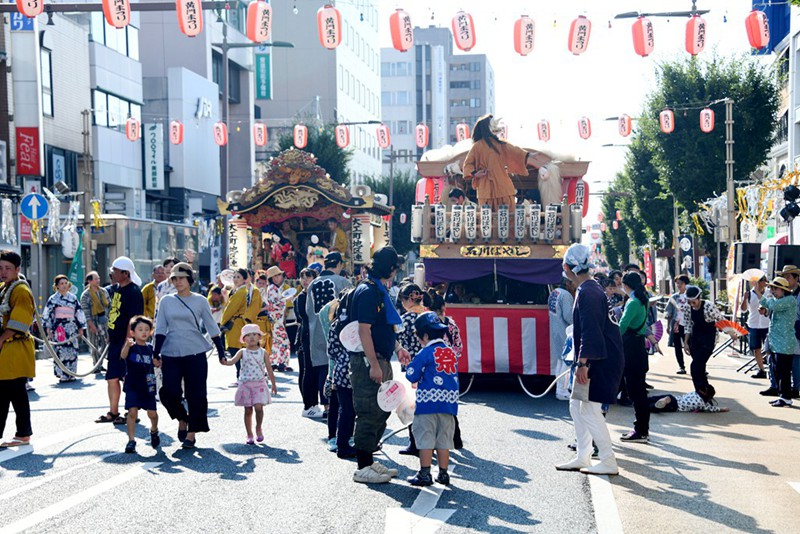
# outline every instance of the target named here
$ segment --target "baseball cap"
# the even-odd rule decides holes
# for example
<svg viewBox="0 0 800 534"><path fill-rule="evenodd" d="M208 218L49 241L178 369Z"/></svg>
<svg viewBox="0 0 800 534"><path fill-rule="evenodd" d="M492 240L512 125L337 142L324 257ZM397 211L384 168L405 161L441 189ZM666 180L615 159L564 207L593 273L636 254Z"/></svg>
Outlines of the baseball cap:
<svg viewBox="0 0 800 534"><path fill-rule="evenodd" d="M342 263L343 259L341 253L336 251L327 253L324 259L324 263L325 267L333 267L341 263Z"/></svg>
<svg viewBox="0 0 800 534"><path fill-rule="evenodd" d="M373 267L382 272L387 273L392 270L401 268L405 263L406 260L404 256L400 256L392 246L385 246L378 250L374 253L371 262Z"/></svg>
<svg viewBox="0 0 800 534"><path fill-rule="evenodd" d="M120 256L114 260L112 264L112 268L122 271L126 271L129 272L130 277L134 284L141 286L142 282L141 278L138 275L135 270L135 266L133 262L129 257L125 256Z"/></svg>
<svg viewBox="0 0 800 534"><path fill-rule="evenodd" d="M415 319L414 324L415 330L419 332L424 329L439 331L445 330L449 327L443 324L435 312L428 311L421 314Z"/></svg>

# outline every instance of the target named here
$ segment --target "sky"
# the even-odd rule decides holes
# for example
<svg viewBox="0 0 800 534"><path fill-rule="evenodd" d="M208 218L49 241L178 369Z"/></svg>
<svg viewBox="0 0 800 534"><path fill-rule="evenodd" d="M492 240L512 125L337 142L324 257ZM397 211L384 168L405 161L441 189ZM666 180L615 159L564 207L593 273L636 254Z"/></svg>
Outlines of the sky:
<svg viewBox="0 0 800 534"><path fill-rule="evenodd" d="M643 12L688 11L692 5L691 0L527 0L468 0L406 1L381 0L379 20L387 22L381 25L381 47L391 47L388 18L395 9L402 8L409 14L415 26L435 25L449 28L452 17L461 9L471 14L475 23L476 45L470 53L486 54L495 71L496 115L509 125L509 142L532 148L538 147L592 162L586 177L590 191L599 191L623 167L626 149L622 147L601 147L605 144L623 145L628 141L617 133L617 122L603 120L626 113L634 118L640 114L646 97L654 88L656 67L661 62L689 55L684 48L686 18L649 17L654 24L655 51L645 59L636 55L633 48L631 27L635 19L614 19L615 14L633 11ZM710 55L714 50L723 55L748 53L749 47L744 22L752 7L750 0L698 0L697 9L707 9L708 41L703 55ZM534 19L536 26L534 50L525 58L513 49L513 24L523 13ZM570 23L579 15L584 15L593 23L587 52L577 57L567 50ZM550 121L552 132L551 142L544 146L537 140L536 125L542 118ZM584 115L591 119L592 135L588 141L578 137L577 121ZM598 202L591 202L590 211L595 214Z"/></svg>

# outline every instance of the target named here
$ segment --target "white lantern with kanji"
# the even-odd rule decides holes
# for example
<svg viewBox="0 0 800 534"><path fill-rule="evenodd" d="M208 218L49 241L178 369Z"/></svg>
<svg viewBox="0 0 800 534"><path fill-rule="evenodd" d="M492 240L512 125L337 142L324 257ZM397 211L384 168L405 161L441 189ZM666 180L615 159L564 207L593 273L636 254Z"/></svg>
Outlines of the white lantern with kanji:
<svg viewBox="0 0 800 534"><path fill-rule="evenodd" d="M385 124L381 124L376 131L377 141L380 148L385 149L390 147L391 143L391 139L389 127Z"/></svg>
<svg viewBox="0 0 800 534"><path fill-rule="evenodd" d="M179 145L183 142L184 134L184 126L182 122L178 121L170 121L169 134L171 144Z"/></svg>
<svg viewBox="0 0 800 534"><path fill-rule="evenodd" d="M637 54L643 57L650 55L654 49L654 30L653 23L648 19L640 15L633 24L632 29L634 49Z"/></svg>
<svg viewBox="0 0 800 534"><path fill-rule="evenodd" d="M746 27L748 39L751 47L760 50L767 46L770 40L770 32L768 19L764 11L752 10L746 19Z"/></svg>
<svg viewBox="0 0 800 534"><path fill-rule="evenodd" d="M674 112L668 109L662 111L659 116L660 127L663 133L668 133L666 134L673 133L675 124L674 121Z"/></svg>
<svg viewBox="0 0 800 534"><path fill-rule="evenodd" d="M108 24L118 29L126 27L131 22L131 10L129 0L103 0L102 3L105 18Z"/></svg>
<svg viewBox="0 0 800 534"><path fill-rule="evenodd" d="M301 149L306 147L308 142L308 130L306 126L301 124L295 125L293 135L294 146Z"/></svg>
<svg viewBox="0 0 800 534"><path fill-rule="evenodd" d="M514 47L516 52L524 57L533 51L535 38L535 21L526 15L522 15L514 24Z"/></svg>
<svg viewBox="0 0 800 534"><path fill-rule="evenodd" d="M317 14L318 32L320 41L323 47L327 49L332 50L339 46L341 40L342 24L340 11L331 4L327 4L318 10Z"/></svg>
<svg viewBox="0 0 800 534"><path fill-rule="evenodd" d="M700 15L693 15L687 23L685 37L685 47L687 52L694 56L703 51L706 43L706 22Z"/></svg>
<svg viewBox="0 0 800 534"><path fill-rule="evenodd" d="M220 121L215 123L213 127L213 131L214 139L215 143L219 146L223 146L227 145L228 141L228 129L225 123Z"/></svg>
<svg viewBox="0 0 800 534"><path fill-rule="evenodd" d="M463 51L470 51L475 45L476 39L473 19L471 15L463 11L459 11L452 19L452 32L456 47Z"/></svg>
<svg viewBox="0 0 800 534"><path fill-rule="evenodd" d="M504 123L503 122L500 126L500 130L497 135L498 135L498 138L504 141L508 141L509 126Z"/></svg>
<svg viewBox="0 0 800 534"><path fill-rule="evenodd" d="M706 109L701 110L699 118L700 118L700 127L701 131L705 133L709 133L713 131L715 126L715 114L713 110L709 108L704 108Z"/></svg>
<svg viewBox="0 0 800 534"><path fill-rule="evenodd" d="M630 136L632 129L632 121L631 117L626 114L624 114L619 117L618 122L618 130L620 135L624 137Z"/></svg>
<svg viewBox="0 0 800 534"><path fill-rule="evenodd" d="M132 117L127 119L126 124L126 136L129 141L135 141L139 139L141 135L141 126L140 121Z"/></svg>
<svg viewBox="0 0 800 534"><path fill-rule="evenodd" d="M201 33L203 28L203 13L201 0L176 0L176 10L180 31L190 37L194 37Z"/></svg>
<svg viewBox="0 0 800 534"><path fill-rule="evenodd" d="M268 132L266 124L261 122L255 122L253 128L254 144L259 147L263 147L266 146L268 139Z"/></svg>
<svg viewBox="0 0 800 534"><path fill-rule="evenodd" d="M19 12L29 18L34 18L42 13L44 8L44 0L16 0L16 4Z"/></svg>
<svg viewBox="0 0 800 534"><path fill-rule="evenodd" d="M612 222L612 227L614 230L618 230L619 226L618 220L617 222L616 220Z"/></svg>
<svg viewBox="0 0 800 534"><path fill-rule="evenodd" d="M465 123L460 123L456 125L456 138L458 142L465 140L469 138L469 125Z"/></svg>
<svg viewBox="0 0 800 534"><path fill-rule="evenodd" d="M584 116L580 118L578 122L578 126L579 136L583 139L589 139L591 136L591 122L589 118Z"/></svg>
<svg viewBox="0 0 800 534"><path fill-rule="evenodd" d="M247 12L247 24L246 33L248 38L252 41L258 43L262 43L268 40L271 32L272 18L272 8L270 4L262 0L254 0L248 5Z"/></svg>
<svg viewBox="0 0 800 534"><path fill-rule="evenodd" d="M429 140L429 129L427 125L423 123L419 123L415 128L415 140L417 148L424 148L428 146Z"/></svg>
<svg viewBox="0 0 800 534"><path fill-rule="evenodd" d="M539 140L543 142L547 142L550 140L551 132L549 121L545 120L541 120L537 126L537 131Z"/></svg>
<svg viewBox="0 0 800 534"><path fill-rule="evenodd" d="M585 16L579 16L571 23L568 41L568 47L569 51L576 55L580 55L586 51L588 47L591 30L591 23Z"/></svg>
<svg viewBox="0 0 800 534"><path fill-rule="evenodd" d="M393 47L400 52L405 52L412 48L414 44L414 38L413 27L410 16L406 12L401 9L397 9L390 17L390 30Z"/></svg>
<svg viewBox="0 0 800 534"><path fill-rule="evenodd" d="M335 136L337 145L341 148L346 148L350 142L350 138L349 129L347 125L337 125L335 129Z"/></svg>

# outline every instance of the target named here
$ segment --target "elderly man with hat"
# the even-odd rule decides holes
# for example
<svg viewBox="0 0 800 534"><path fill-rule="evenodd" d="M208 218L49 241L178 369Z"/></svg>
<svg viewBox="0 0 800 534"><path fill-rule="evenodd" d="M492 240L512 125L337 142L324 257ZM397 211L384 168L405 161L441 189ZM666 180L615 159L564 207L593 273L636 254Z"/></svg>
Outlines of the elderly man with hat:
<svg viewBox="0 0 800 534"><path fill-rule="evenodd" d="M302 394L304 402L303 417L318 418L323 416L323 412L319 409L317 399L324 406L328 406L328 401L323 392L326 378L329 360L327 352L327 341L319 315L323 307L336 298L343 289L351 286L350 282L340 274L343 267L343 257L338 251L328 252L324 259L324 268L319 277L312 281L308 288L305 313L308 315L310 343L308 354L310 365L304 372L302 387Z"/></svg>
<svg viewBox="0 0 800 534"><path fill-rule="evenodd" d="M689 366L695 392L709 385L706 373L706 365L712 354L716 343L716 337L717 331L715 323L725 318L712 302L702 299L702 291L698 286L688 285L685 292L687 303L683 306L682 318L685 334L684 351L692 356L692 362Z"/></svg>
<svg viewBox="0 0 800 534"><path fill-rule="evenodd" d="M760 305L771 313L768 337L770 349L776 361L778 390L780 395L778 399L770 403L774 407L792 406L791 381L791 372L797 341L795 335L795 323L797 315L797 299L791 292L791 288L787 278L777 277L769 284L772 295L764 295L760 301Z"/></svg>
<svg viewBox="0 0 800 534"><path fill-rule="evenodd" d="M793 265L785 265L781 271L775 273L775 275L784 279L788 282L789 292L796 297L800 297L800 267ZM791 363L791 375L792 379L791 394L791 398L800 398L800 344L797 344L793 352L793 357ZM770 387L766 390L759 392L764 396L780 396L778 380L777 357L769 357ZM800 304L798 304L797 315L797 320L800 320ZM796 329L794 334L797 335Z"/></svg>
<svg viewBox="0 0 800 534"><path fill-rule="evenodd" d="M120 380L125 376L126 371L125 362L120 357L121 350L128 337L130 320L137 315L142 315L144 310L144 303L140 288L142 282L135 269L133 261L125 256L119 256L112 264L111 273L112 285L106 288L111 298L110 309L108 319L108 333L109 343L108 347L105 379L107 383L109 402L109 409L108 413L99 417L95 422L102 423L126 424L126 419L119 414L119 402L121 394Z"/></svg>
<svg viewBox="0 0 800 534"><path fill-rule="evenodd" d="M353 293L347 317L338 317L348 323L357 322L362 351L351 352L350 370L356 419L354 438L358 468L353 477L354 481L362 483L387 483L397 474L397 470L390 469L374 461L373 455L384 432L389 413L382 411L377 402L377 392L383 382L392 379L391 357L396 351L401 362L408 364L411 355L398 343L395 329L403 323L391 299L387 287L405 261L390 245L376 251L366 268L368 277L357 286Z"/></svg>

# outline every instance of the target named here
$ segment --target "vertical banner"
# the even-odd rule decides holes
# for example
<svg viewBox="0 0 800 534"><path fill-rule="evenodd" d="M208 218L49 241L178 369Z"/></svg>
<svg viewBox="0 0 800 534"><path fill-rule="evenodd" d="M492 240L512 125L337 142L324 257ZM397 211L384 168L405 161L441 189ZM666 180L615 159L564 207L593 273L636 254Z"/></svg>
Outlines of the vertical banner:
<svg viewBox="0 0 800 534"><path fill-rule="evenodd" d="M83 242L82 233L81 236L78 240L78 246L76 251L73 256L70 268L68 274L68 278L73 287L74 288L83 288L84 278L83 253Z"/></svg>
<svg viewBox="0 0 800 534"><path fill-rule="evenodd" d="M434 209L435 217L434 219L435 223L434 225L435 229L435 236L438 241L444 241L446 234L446 207L441 204L436 204Z"/></svg>
<svg viewBox="0 0 800 534"><path fill-rule="evenodd" d="M262 45L256 49L255 60L255 72L256 100L264 99L268 100L272 98L272 85L271 58L267 47Z"/></svg>
<svg viewBox="0 0 800 534"><path fill-rule="evenodd" d="M462 232L463 218L463 209L461 205L453 205L451 209L451 242L456 242L461 239Z"/></svg>
<svg viewBox="0 0 800 534"><path fill-rule="evenodd" d="M695 276L694 253L693 237L690 235L680 235L679 243L681 254L681 271L691 276Z"/></svg>
<svg viewBox="0 0 800 534"><path fill-rule="evenodd" d="M22 176L41 176L42 165L41 161L42 153L39 132L39 128L35 127L16 127L16 157L17 175Z"/></svg>
<svg viewBox="0 0 800 534"><path fill-rule="evenodd" d="M165 186L164 177L164 151L163 147L164 143L163 128L162 124L153 123L145 125L145 139L143 145L145 156L144 168L145 178L145 190L163 190Z"/></svg>
<svg viewBox="0 0 800 534"><path fill-rule="evenodd" d="M644 254L644 266L646 277L646 285L652 287L654 286L653 275L653 267L651 258L651 254L649 249L645 249Z"/></svg>
<svg viewBox="0 0 800 534"><path fill-rule="evenodd" d="M352 218L351 232L352 254L354 264L362 265L367 263L370 258L371 239L370 222L369 215L353 215Z"/></svg>
<svg viewBox="0 0 800 534"><path fill-rule="evenodd" d="M228 224L228 267L231 269L244 268L248 268L248 249L247 222L236 216L229 219Z"/></svg>
<svg viewBox="0 0 800 534"><path fill-rule="evenodd" d="M546 207L545 214L545 219L544 240L550 242L554 241L556 237L557 211L558 207L555 205L550 205Z"/></svg>

